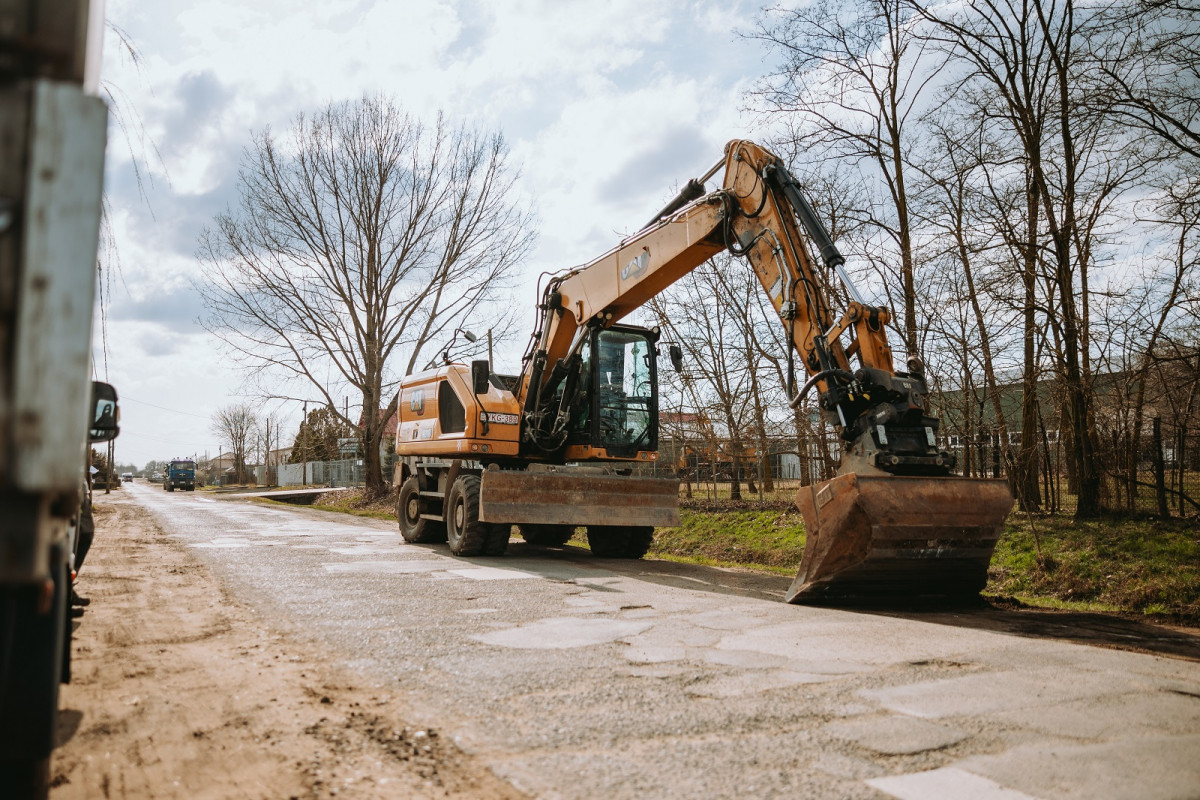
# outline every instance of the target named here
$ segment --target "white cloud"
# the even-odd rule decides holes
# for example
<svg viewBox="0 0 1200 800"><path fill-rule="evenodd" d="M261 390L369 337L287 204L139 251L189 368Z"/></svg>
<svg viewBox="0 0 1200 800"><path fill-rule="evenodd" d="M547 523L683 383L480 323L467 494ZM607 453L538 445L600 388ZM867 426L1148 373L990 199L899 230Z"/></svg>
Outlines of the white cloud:
<svg viewBox="0 0 1200 800"><path fill-rule="evenodd" d="M684 4L623 0L601 3L572 0L332 0L314 5L285 0L108 0L108 18L128 32L141 57L140 69L109 36L103 77L117 88L125 114L137 110L170 175L164 179L151 151L139 145L136 124L127 125L133 148L118 128L110 134L108 186L124 281L116 281L109 331L109 375L132 398L200 416L129 408L117 456L141 463L183 451L154 442L195 438L197 449L213 448L203 418L235 398L239 380L215 342L192 324L186 293L198 267L193 257L197 235L214 215L236 201L237 163L252 131L285 129L297 113L371 93L386 93L423 120L444 109L452 119L504 130L523 173L519 191L536 203L542 220L540 245L530 254L527 279L514 291L514 304L533 310L534 275L591 259L613 244L620 233L641 225L681 183L712 166L728 138L747 135L747 123L739 112L742 89L763 71L754 44L735 37L733 27L750 24L754 5L702 0ZM141 160L152 212L140 198L132 176L130 148Z"/></svg>

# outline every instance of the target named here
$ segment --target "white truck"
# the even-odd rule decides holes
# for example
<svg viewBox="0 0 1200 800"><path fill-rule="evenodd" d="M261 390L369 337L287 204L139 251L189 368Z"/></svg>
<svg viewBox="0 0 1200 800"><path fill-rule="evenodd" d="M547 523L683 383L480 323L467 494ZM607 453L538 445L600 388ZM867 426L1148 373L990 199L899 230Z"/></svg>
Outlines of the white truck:
<svg viewBox="0 0 1200 800"><path fill-rule="evenodd" d="M87 442L111 440L117 429L116 395L111 386L91 383L91 336L107 116L105 104L96 96L103 17L99 0L0 0L0 795L35 799L48 795L49 761L56 726L59 683L69 677L69 603L72 530L79 522Z"/></svg>

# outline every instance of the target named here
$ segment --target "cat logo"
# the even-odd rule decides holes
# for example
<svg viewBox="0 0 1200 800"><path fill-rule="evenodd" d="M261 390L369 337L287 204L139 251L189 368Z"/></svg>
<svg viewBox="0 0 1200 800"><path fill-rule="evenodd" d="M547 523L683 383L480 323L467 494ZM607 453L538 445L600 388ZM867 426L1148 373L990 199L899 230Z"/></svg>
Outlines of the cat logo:
<svg viewBox="0 0 1200 800"><path fill-rule="evenodd" d="M411 392L410 398L409 407L412 412L418 416L423 415L424 407L424 393L423 389L416 389Z"/></svg>

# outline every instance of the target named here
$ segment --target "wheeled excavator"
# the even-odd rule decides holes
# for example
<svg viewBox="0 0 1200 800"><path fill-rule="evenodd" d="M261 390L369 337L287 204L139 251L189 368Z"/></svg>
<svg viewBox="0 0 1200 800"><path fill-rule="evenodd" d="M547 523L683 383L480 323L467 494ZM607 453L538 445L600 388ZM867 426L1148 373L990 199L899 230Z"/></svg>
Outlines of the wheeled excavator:
<svg viewBox="0 0 1200 800"><path fill-rule="evenodd" d="M592 262L551 277L539 293L537 322L518 375L495 374L487 360L449 364L407 377L401 382L396 446L399 528L409 542L447 541L452 553L463 556L503 554L513 525L534 545L562 546L581 525L595 556L641 558L652 541L654 526L679 525L678 480L633 475L633 467L657 459L659 330L622 324L622 320L708 259L724 251L747 258L792 346L788 365L798 360L808 378L791 403L796 407L815 389L820 412L840 435L840 468L835 478L800 490L796 502L806 522L806 543L800 570L787 595L788 602L811 602L861 596L966 596L982 590L993 550L1013 501L1006 481L954 477L955 457L937 445L938 420L926 410L928 390L921 361L910 356L906 371L895 370L886 332L890 312L863 302L844 269L844 259L781 159L753 142L735 139L708 173L691 182L644 227ZM845 286L850 301L836 318L829 303L833 275ZM722 188L709 192L703 184L723 169ZM813 248L826 269L818 270Z"/></svg>

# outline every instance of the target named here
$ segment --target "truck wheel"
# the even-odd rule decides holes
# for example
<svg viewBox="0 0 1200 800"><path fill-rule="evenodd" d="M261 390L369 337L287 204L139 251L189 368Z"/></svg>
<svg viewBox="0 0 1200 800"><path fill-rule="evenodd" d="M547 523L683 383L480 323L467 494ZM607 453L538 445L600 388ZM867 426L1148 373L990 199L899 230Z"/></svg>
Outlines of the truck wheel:
<svg viewBox="0 0 1200 800"><path fill-rule="evenodd" d="M37 611L39 588L3 586L0 590L0 654L6 667L4 682L0 687L0 717L5 721L0 736L0 796L21 798L47 798L49 790L51 749L58 716L58 689L63 670L63 651L68 623L67 612L68 577L65 557L55 568L55 588L51 610L43 615Z"/></svg>
<svg viewBox="0 0 1200 800"><path fill-rule="evenodd" d="M411 476L403 483L399 493L397 513L400 532L405 541L412 543L428 543L445 541L447 537L445 524L420 518L421 508L419 493L420 489L419 482L416 476Z"/></svg>
<svg viewBox="0 0 1200 800"><path fill-rule="evenodd" d="M653 538L653 526L588 526L587 535L589 546L595 556L603 558L621 558L638 559L643 557L649 548Z"/></svg>
<svg viewBox="0 0 1200 800"><path fill-rule="evenodd" d="M450 489L447 499L447 515L446 519L447 541L452 554L462 556L474 556L482 554L492 533L491 526L479 520L480 477L473 474L465 474L459 476Z"/></svg>
<svg viewBox="0 0 1200 800"><path fill-rule="evenodd" d="M525 541L532 545L546 547L562 547L573 536L575 527L568 525L542 524L531 524L521 523L520 532Z"/></svg>

